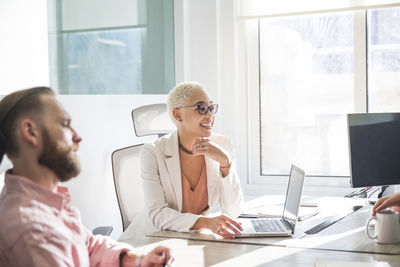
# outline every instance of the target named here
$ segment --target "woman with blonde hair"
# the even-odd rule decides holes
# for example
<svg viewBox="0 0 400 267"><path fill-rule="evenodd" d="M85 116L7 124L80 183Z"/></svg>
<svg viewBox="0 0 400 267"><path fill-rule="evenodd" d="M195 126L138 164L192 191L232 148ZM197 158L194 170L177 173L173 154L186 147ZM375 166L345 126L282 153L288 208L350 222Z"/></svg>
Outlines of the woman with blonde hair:
<svg viewBox="0 0 400 267"><path fill-rule="evenodd" d="M240 235L241 225L232 219L238 216L243 202L243 193L236 173L232 145L226 136L216 134L212 132L215 116L218 110L218 104L213 103L201 84L194 82L184 82L173 88L168 95L168 113L178 130L144 146L141 153L141 169L147 213L153 225L158 229L166 229L183 232L196 231L207 229L224 238L234 238ZM222 214L218 216L211 216L211 214L219 209Z"/></svg>

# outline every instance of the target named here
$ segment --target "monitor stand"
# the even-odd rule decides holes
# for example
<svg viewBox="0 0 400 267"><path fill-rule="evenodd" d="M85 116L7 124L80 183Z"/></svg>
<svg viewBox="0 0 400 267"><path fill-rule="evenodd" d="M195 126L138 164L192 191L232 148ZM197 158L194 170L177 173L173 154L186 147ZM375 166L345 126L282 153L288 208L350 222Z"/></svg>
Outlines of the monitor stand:
<svg viewBox="0 0 400 267"><path fill-rule="evenodd" d="M378 199L382 197L388 196L393 194L395 193L394 190L394 186L391 186L387 185L385 186L381 186L381 191L378 195Z"/></svg>

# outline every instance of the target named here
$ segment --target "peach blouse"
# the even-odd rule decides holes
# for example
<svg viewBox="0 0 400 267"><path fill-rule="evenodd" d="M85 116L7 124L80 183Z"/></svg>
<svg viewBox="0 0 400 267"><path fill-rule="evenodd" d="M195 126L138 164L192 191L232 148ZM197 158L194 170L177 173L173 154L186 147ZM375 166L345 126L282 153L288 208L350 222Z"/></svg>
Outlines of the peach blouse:
<svg viewBox="0 0 400 267"><path fill-rule="evenodd" d="M206 164L204 164L197 186L193 189L192 189L188 180L182 171L181 179L182 181L182 213L190 213L199 215L204 213L209 208L208 203L207 177Z"/></svg>

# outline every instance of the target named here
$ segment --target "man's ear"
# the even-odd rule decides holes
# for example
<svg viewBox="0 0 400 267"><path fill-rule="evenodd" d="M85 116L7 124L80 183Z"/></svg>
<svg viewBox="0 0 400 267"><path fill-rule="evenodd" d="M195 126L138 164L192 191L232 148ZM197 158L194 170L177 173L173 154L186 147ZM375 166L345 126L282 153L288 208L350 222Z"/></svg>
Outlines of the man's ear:
<svg viewBox="0 0 400 267"><path fill-rule="evenodd" d="M173 111L173 115L174 119L178 121L182 121L182 115L179 109L177 108L176 107Z"/></svg>
<svg viewBox="0 0 400 267"><path fill-rule="evenodd" d="M39 129L38 125L33 121L30 119L23 119L19 125L19 132L21 136L22 140L34 146L38 146Z"/></svg>

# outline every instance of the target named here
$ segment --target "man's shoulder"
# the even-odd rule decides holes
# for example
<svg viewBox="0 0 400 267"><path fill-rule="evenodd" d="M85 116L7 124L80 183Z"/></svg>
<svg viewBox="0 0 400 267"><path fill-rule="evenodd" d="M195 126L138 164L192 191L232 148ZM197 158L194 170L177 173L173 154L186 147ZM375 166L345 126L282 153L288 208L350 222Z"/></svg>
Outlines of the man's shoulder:
<svg viewBox="0 0 400 267"><path fill-rule="evenodd" d="M38 203L35 199L28 199L15 195L11 195L1 199L0 204L0 236L7 241L7 243L11 244L23 234L34 232L49 232L49 229L53 228L55 214L50 212L48 207L42 203Z"/></svg>
<svg viewBox="0 0 400 267"><path fill-rule="evenodd" d="M18 260L14 258L20 256L29 257L34 260L35 266L43 266L40 261L47 263L46 266L56 266L57 259L61 257L63 262L68 254L71 245L83 248L86 248L86 236L81 235L81 240L77 239L65 225L60 215L59 210L35 199L29 199L13 194L0 199L0 258L2 253L10 253L9 258L14 262L18 262L17 266L30 266L24 263L30 260L26 258ZM68 223L73 224L73 221L68 220Z"/></svg>

